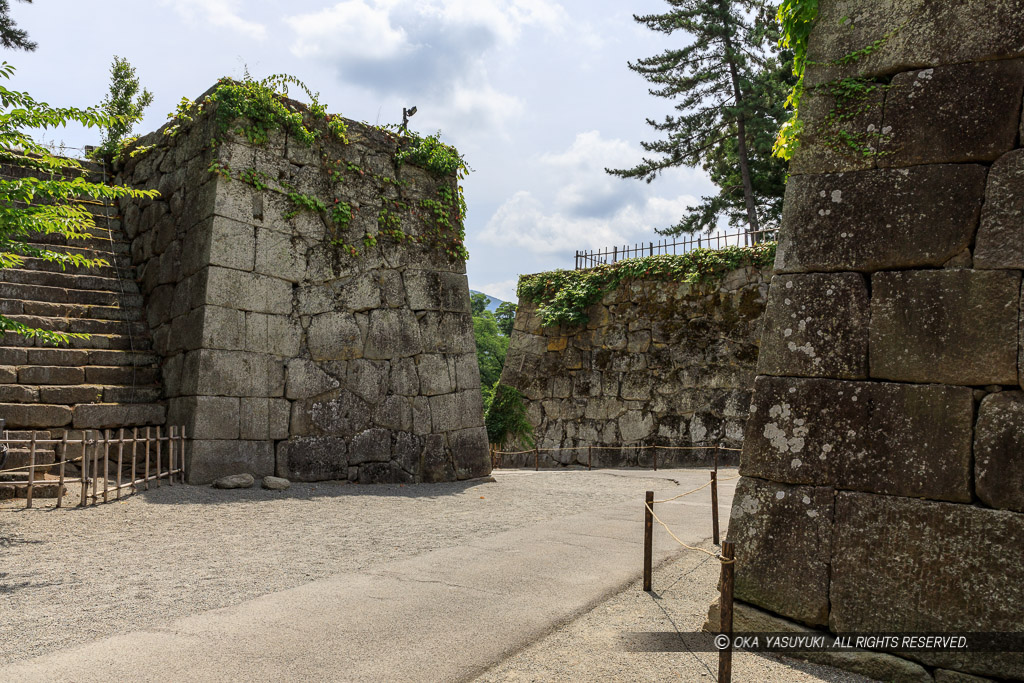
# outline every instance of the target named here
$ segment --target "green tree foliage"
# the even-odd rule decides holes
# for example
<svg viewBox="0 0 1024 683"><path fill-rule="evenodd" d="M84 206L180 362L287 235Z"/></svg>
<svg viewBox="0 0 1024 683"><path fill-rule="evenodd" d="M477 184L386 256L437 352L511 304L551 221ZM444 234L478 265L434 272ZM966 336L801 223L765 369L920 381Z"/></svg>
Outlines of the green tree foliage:
<svg viewBox="0 0 1024 683"><path fill-rule="evenodd" d="M511 337L517 309L517 305L510 302L502 302L497 308L495 312L495 316L499 330L505 337Z"/></svg>
<svg viewBox="0 0 1024 683"><path fill-rule="evenodd" d="M630 169L606 169L615 176L651 181L667 168L704 166L720 189L717 195L706 198L676 225L658 232L669 235L714 228L720 215L727 215L733 223L743 221L753 231L777 221L778 200L785 177L785 167L771 158L771 142L782 119L786 93L778 56L774 52L779 37L772 16L775 10L764 0L666 0L671 9L665 13L633 17L636 21L664 34L684 33L683 46L628 64L654 86L649 93L674 101L677 114L646 122L666 138L642 143L645 150L656 154Z"/></svg>
<svg viewBox="0 0 1024 683"><path fill-rule="evenodd" d="M489 442L497 445L501 448L511 444L518 444L529 448L534 445L532 425L528 421L525 407L520 392L509 386L499 384L495 386L493 399L485 412L485 422Z"/></svg>
<svg viewBox="0 0 1024 683"><path fill-rule="evenodd" d="M145 109L152 103L153 95L146 88L139 92L140 81L128 60L115 56L111 68L111 78L109 91L101 105L102 111L107 115L109 122L104 128L102 141L96 153L99 157L108 159L113 157L121 143L129 136L135 123L141 120Z"/></svg>
<svg viewBox="0 0 1024 683"><path fill-rule="evenodd" d="M36 43L28 40L27 32L21 29L18 29L16 24L10 16L10 6L8 0L0 0L0 46L7 49L20 49L28 51L34 51L37 47ZM31 3L33 0L21 0L22 2Z"/></svg>
<svg viewBox="0 0 1024 683"><path fill-rule="evenodd" d="M109 125L112 118L97 109L55 108L35 100L27 93L10 90L0 84L0 164L16 167L11 179L0 177L0 268L23 266L27 257L43 259L61 265L83 267L109 265L104 260L87 258L80 253L68 253L31 244L29 239L38 234L56 234L64 236L69 243L90 237L89 229L96 227L93 216L78 200L87 199L107 200L122 197L157 197L157 192L89 182L79 161L53 155L49 149L33 140L26 130L63 127L74 121L89 128ZM47 343L56 344L87 335L54 332L30 327L0 315L0 333L13 332L31 337L39 337ZM8 81L16 69L3 61L0 65L0 81Z"/></svg>
<svg viewBox="0 0 1024 683"><path fill-rule="evenodd" d="M494 315L485 309L482 313L473 316L473 322L477 353L478 364L481 378L481 386L493 389L500 377L508 347L509 338L500 334Z"/></svg>
<svg viewBox="0 0 1024 683"><path fill-rule="evenodd" d="M486 295L482 293L471 293L470 297L471 301L471 311L473 316L477 316L483 314L487 309L491 299Z"/></svg>

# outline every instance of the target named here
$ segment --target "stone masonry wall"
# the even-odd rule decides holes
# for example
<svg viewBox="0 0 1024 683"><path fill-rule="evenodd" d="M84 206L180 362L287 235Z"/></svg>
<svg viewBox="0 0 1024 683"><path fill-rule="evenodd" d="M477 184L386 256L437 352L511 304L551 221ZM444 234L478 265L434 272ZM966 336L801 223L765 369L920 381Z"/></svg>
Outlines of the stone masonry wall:
<svg viewBox="0 0 1024 683"><path fill-rule="evenodd" d="M731 272L715 283L695 284L646 281L626 282L588 310L589 323L580 327L543 328L534 304L521 300L500 382L522 392L538 448L591 447L594 466L651 466L654 450L616 449L635 445L740 447L750 399L769 274L749 266ZM689 451L658 451L658 465L706 463L713 457L713 449ZM587 464L587 450L542 452L541 464L548 466ZM502 465L533 464L533 455L504 457ZM723 452L722 463L734 455Z"/></svg>
<svg viewBox="0 0 1024 683"><path fill-rule="evenodd" d="M866 155L837 143L833 98L810 91L801 108L807 127L787 188L783 224L765 320L764 333L729 535L737 544L736 598L796 621L835 632L936 632L1021 631L1024 606L1024 413L1021 287L1024 266L1024 149L1021 145L1024 64L1024 1L974 0L952 3L904 0L870 3L823 0L809 45L807 85L858 75L882 84L841 128L873 148ZM1024 678L1022 653L903 654L917 664L890 656L885 680L962 680L947 670L1015 679ZM880 49L846 66L830 62L888 35ZM854 656L841 665L860 666Z"/></svg>
<svg viewBox="0 0 1024 683"><path fill-rule="evenodd" d="M169 423L184 424L193 439L186 460L188 481L198 484L238 470L307 480L346 479L365 483L456 480L487 474L489 467L465 265L433 245L383 236L377 219L386 209L388 226L414 238L429 229L427 211L417 211L420 200L435 198L441 188L456 191L455 176L439 178L415 166L395 164L396 139L368 126L349 121L348 145L322 131L312 148L278 131L264 144L254 145L235 132L222 132L208 110L173 137L160 130L136 142L136 149L154 148L130 158L120 172L124 183L160 189L158 201L126 202L122 212L146 299L148 320L162 364ZM352 220L342 227L325 219L325 212L298 210L283 192L299 193L331 205L348 202Z"/></svg>

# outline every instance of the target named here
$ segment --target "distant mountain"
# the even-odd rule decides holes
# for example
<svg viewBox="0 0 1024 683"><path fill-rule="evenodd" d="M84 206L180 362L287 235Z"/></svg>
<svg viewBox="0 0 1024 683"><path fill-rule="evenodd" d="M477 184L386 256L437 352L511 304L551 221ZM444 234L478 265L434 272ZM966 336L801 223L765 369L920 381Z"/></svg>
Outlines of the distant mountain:
<svg viewBox="0 0 1024 683"><path fill-rule="evenodd" d="M476 290L470 290L471 294L481 293L488 297L489 297L490 301L487 307L488 311L495 312L499 305L504 302L496 297Z"/></svg>

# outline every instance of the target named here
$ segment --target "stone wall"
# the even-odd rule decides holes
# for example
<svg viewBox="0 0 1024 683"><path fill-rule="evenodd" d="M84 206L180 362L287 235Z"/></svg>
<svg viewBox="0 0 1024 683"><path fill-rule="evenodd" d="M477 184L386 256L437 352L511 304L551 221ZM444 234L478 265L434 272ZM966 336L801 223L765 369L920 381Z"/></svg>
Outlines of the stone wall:
<svg viewBox="0 0 1024 683"><path fill-rule="evenodd" d="M713 446L740 447L750 399L769 273L748 266L730 272L719 281L702 285L644 280L624 283L586 311L590 321L584 326L543 328L534 303L520 301L501 382L522 392L538 448L570 448L591 446L594 466L651 466L654 450L618 449L622 446L711 446L701 450L657 451L659 465L704 463L713 458ZM542 453L542 466L587 464L588 451L581 449ZM506 455L503 465L533 464L532 454L519 459ZM735 461L734 454L722 452L722 462Z"/></svg>
<svg viewBox="0 0 1024 683"><path fill-rule="evenodd" d="M160 189L158 201L126 202L122 208L147 305L147 316L162 363L170 424L185 424L192 441L186 460L189 482L200 483L237 470L307 480L345 479L367 483L453 480L484 475L489 469L465 264L430 242L415 239L435 228L421 202L457 192L455 175L440 177L394 158L399 143L388 133L349 120L347 144L306 113L306 123L321 133L312 147L277 130L262 144L254 144L234 130L222 131L210 107L172 137L167 127L136 142L139 151L122 166L120 179L130 185ZM331 220L329 210L347 204L352 214L347 224ZM289 198L288 194L321 201L326 209L309 210Z"/></svg>
<svg viewBox="0 0 1024 683"><path fill-rule="evenodd" d="M729 534L737 544L736 597L781 616L835 632L1021 631L1024 600L1024 419L1021 284L1024 259L1024 154L1021 143L1024 78L1024 3L1018 0L936 3L914 0L868 3L822 0L808 55L807 84L814 86L844 76L862 76L883 85L855 106L854 118L834 118L836 100L810 91L802 108L807 127L787 189L783 225L765 318L765 328ZM944 669L1016 679L1024 676L1024 655L986 653L970 655L902 654L935 670L903 661L901 671L915 670L912 680L955 680ZM880 49L843 67L828 63L887 35ZM869 149L858 151L840 142L835 121Z"/></svg>

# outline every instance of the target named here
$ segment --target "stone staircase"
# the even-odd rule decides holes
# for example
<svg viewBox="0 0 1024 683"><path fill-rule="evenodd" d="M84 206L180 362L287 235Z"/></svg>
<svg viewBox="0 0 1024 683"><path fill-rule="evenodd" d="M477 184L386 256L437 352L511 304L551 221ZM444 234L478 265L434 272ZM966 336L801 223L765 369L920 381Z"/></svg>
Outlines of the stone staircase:
<svg viewBox="0 0 1024 683"><path fill-rule="evenodd" d="M159 371L160 358L154 352L128 243L116 214L116 205L87 200L81 203L95 216L97 227L88 239L70 239L57 235L37 235L28 241L34 245L104 259L111 265L95 268L76 268L29 257L21 267L0 269L0 314L29 326L63 332L90 334L87 339L73 339L58 348L11 332L0 336L0 416L5 422L11 438L30 438L34 429L38 438L61 438L66 430L71 438L79 438L83 430L163 424L165 417ZM24 494L23 474L0 475L0 498ZM19 445L10 449L0 470L28 464L28 449ZM54 449L37 448L38 474L49 475L47 464L55 461ZM23 170L0 164L0 177L24 176ZM56 485L36 487L33 496L56 495ZM68 474L75 477L78 468L71 469Z"/></svg>

